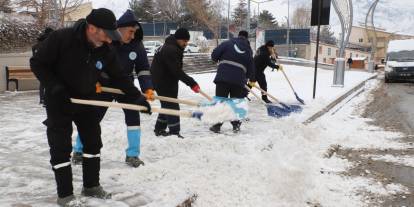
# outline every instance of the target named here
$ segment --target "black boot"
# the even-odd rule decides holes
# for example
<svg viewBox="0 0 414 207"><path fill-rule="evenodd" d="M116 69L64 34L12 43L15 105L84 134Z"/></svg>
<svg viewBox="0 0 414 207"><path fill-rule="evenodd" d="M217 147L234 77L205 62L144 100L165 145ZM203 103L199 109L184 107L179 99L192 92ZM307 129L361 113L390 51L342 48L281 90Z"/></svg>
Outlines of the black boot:
<svg viewBox="0 0 414 207"><path fill-rule="evenodd" d="M220 129L222 125L222 123L218 123L214 125L209 128L209 130L215 133L220 133Z"/></svg>
<svg viewBox="0 0 414 207"><path fill-rule="evenodd" d="M233 127L233 131L234 133L238 133L240 131L241 121L231 121L231 123Z"/></svg>
<svg viewBox="0 0 414 207"><path fill-rule="evenodd" d="M170 132L172 131L168 132L168 135L166 136L175 135L179 138L184 139L184 137L178 132Z"/></svg>
<svg viewBox="0 0 414 207"><path fill-rule="evenodd" d="M262 95L262 100L267 103L273 103L268 99L267 95Z"/></svg>
<svg viewBox="0 0 414 207"><path fill-rule="evenodd" d="M167 136L170 134L164 130L154 130L155 135L158 136Z"/></svg>

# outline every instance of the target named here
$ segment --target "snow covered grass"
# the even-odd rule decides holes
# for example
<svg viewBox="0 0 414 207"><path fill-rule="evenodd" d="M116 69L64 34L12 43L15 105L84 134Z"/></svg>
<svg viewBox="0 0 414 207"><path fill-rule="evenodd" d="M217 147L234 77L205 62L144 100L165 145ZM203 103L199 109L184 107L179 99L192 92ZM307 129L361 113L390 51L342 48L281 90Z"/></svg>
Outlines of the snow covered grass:
<svg viewBox="0 0 414 207"><path fill-rule="evenodd" d="M300 97L304 99L306 104L302 113L279 119L267 116L265 107L253 98L249 105L249 120L243 122L239 135L231 133L231 125L226 122L222 128L223 134L215 134L208 130L209 125L195 119L181 119L183 140L173 137L155 137L152 131L156 120L156 115L141 115L142 141L141 158L147 164L136 169L124 165L126 142L126 130L122 110L110 109L101 125L103 144L102 155L101 184L108 190L114 192L114 199L131 206L165 207L175 206L195 194L198 196L194 206L273 206L308 206L319 203L323 206L364 206L364 198L357 194L360 189L369 188L372 192L390 194L404 189L396 185L385 187L365 178L354 179L338 175L352 165L348 162L335 156L327 160L323 155L332 144L340 144L347 147L375 148L386 147L403 147L393 141L400 134L387 132L369 125L354 112L367 98L367 91L344 106L334 115L328 115L309 125L303 125L302 122L353 86L371 75L363 72L348 72L345 81L345 88L331 88L332 71L318 70L318 90L316 99L312 100L313 69L304 67L286 66L286 70ZM45 128L41 123L45 118L44 109L37 105L37 94L29 93L0 93L0 135L0 206L11 206L15 204L29 204L33 206L55 206L55 187L53 175L48 161L49 157ZM274 72L268 72L269 91L284 102L291 104L298 104L282 75ZM211 82L215 74L193 75L204 91L213 96L215 88ZM75 193L79 195L82 183L81 166L73 166ZM203 97L193 93L187 86L181 85L180 98L202 101ZM184 105L183 109L195 109ZM376 83L372 82L370 87L374 88Z"/></svg>

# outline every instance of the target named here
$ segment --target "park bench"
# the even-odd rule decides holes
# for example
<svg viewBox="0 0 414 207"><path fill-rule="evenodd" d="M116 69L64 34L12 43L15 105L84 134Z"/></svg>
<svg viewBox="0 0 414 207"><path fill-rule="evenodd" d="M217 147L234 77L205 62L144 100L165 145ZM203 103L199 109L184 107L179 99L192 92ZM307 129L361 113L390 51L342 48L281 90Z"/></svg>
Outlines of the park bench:
<svg viewBox="0 0 414 207"><path fill-rule="evenodd" d="M14 82L16 87L16 90L19 90L19 83L18 85L19 80L35 80L36 78L29 66L7 66L5 67L6 73L6 82L7 86L6 87L8 91L9 89L9 84L10 82Z"/></svg>

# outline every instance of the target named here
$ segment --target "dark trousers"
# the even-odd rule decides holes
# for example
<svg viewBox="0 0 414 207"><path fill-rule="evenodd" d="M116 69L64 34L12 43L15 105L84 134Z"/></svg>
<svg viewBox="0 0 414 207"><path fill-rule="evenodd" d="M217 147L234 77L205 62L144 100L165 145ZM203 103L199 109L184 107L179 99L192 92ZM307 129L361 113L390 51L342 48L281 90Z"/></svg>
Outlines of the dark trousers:
<svg viewBox="0 0 414 207"><path fill-rule="evenodd" d="M178 116L173 116L169 115L159 114L155 125L155 131L161 131L166 130L167 126L169 128L169 132L173 134L178 134L180 131L180 117ZM178 86L175 90L175 88L167 90L160 89L156 89L157 94L161 96L164 96L173 98L177 98L178 94ZM180 110L179 104L175 103L160 101L161 103L161 108L169 109Z"/></svg>
<svg viewBox="0 0 414 207"><path fill-rule="evenodd" d="M45 93L45 89L44 87L40 82L39 87L39 103L42 104L44 103Z"/></svg>
<svg viewBox="0 0 414 207"><path fill-rule="evenodd" d="M246 97L247 93L246 89L245 89L241 86L224 83L216 83L216 90L215 95L219 97L229 98L241 98L241 99ZM239 125L240 127L241 123L239 120L233 120L235 121L231 121L232 126ZM220 126L224 123L217 123L216 126Z"/></svg>
<svg viewBox="0 0 414 207"><path fill-rule="evenodd" d="M267 90L267 86L266 77L264 73L265 72L256 71L257 73L255 75L257 81L261 89L265 90L266 92Z"/></svg>
<svg viewBox="0 0 414 207"><path fill-rule="evenodd" d="M99 121L98 107L70 104L60 99L46 93L45 99L46 105L47 119L45 123L47 126L47 135L51 158L50 160L55 176L57 187L57 192L59 197L65 197L73 194L72 173L70 159L70 154L72 150L71 138L72 132L72 121L76 125L84 147L84 155L82 164L83 170L83 187L92 187L99 186L100 156L100 149L102 148L101 131Z"/></svg>
<svg viewBox="0 0 414 207"><path fill-rule="evenodd" d="M140 116L139 111L123 109L123 110L125 117L125 122L127 126L140 126ZM102 93L97 96L97 100L106 101L111 101L115 100L120 103L134 104L136 100L128 98L124 96L115 96L111 94L106 93ZM108 108L106 107L98 107L97 109L98 113L98 117L99 123L103 119L105 115Z"/></svg>

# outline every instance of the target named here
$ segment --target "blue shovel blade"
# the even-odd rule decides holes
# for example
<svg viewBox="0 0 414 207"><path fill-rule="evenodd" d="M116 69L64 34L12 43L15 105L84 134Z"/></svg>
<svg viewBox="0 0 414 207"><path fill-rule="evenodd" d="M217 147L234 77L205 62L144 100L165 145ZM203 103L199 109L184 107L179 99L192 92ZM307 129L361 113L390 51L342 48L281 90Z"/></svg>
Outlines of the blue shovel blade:
<svg viewBox="0 0 414 207"><path fill-rule="evenodd" d="M290 111L285 108L280 107L275 105L270 104L266 104L267 112L269 116L280 118L280 117L287 116L290 114Z"/></svg>
<svg viewBox="0 0 414 207"><path fill-rule="evenodd" d="M296 112L297 113L301 112L303 108L299 105L289 105L289 108L291 112Z"/></svg>

